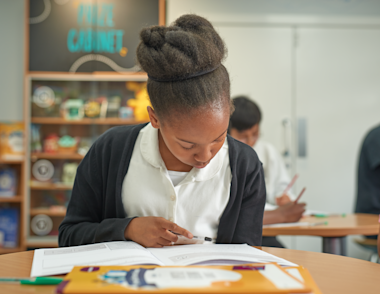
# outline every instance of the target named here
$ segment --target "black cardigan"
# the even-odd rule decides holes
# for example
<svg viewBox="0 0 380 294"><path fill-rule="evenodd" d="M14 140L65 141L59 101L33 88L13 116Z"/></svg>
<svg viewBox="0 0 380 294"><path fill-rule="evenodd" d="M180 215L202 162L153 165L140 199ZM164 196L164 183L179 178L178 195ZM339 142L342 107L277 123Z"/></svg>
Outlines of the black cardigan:
<svg viewBox="0 0 380 294"><path fill-rule="evenodd" d="M122 203L122 184L128 169L135 143L139 132L146 124L141 125L113 127L98 138L78 167L76 177L66 215L59 228L59 246L68 246L79 245L110 241L125 241L124 232L129 223L135 216L127 216ZM262 166L254 150L250 147L228 136L230 166L232 175L229 201L220 219L216 243L246 243L257 246L261 246L263 213L266 200L266 193Z"/></svg>

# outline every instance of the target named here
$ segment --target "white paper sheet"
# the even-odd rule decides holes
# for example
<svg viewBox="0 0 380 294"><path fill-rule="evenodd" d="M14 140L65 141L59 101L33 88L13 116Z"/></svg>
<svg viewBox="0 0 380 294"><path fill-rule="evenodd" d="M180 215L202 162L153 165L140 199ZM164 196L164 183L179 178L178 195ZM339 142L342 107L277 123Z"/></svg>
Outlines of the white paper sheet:
<svg viewBox="0 0 380 294"><path fill-rule="evenodd" d="M303 214L303 216L306 216L317 215L315 214L320 215L324 215L328 216L330 215L334 215L334 213L332 213L324 211L316 210L306 209L306 210Z"/></svg>
<svg viewBox="0 0 380 294"><path fill-rule="evenodd" d="M123 242L110 242L79 246L51 249L39 249L35 250L31 273L31 277L64 274L70 272L74 265L125 265L148 264L163 265L160 261L155 258L151 253L137 243L129 241Z"/></svg>
<svg viewBox="0 0 380 294"><path fill-rule="evenodd" d="M145 265L149 264L158 265L179 265L202 264L216 264L221 265L249 263L274 262L284 266L295 266L295 264L245 244L234 245L230 244L193 245L169 246L162 248L149 248L147 249L132 241L126 241L124 242L108 242L89 245L68 247L53 249L39 249L35 250L33 263L31 273L31 277L64 274L70 272L73 267L77 265L85 266L108 265Z"/></svg>
<svg viewBox="0 0 380 294"><path fill-rule="evenodd" d="M293 223L281 223L275 224L263 225L263 228L273 228L290 227L307 226L308 226L311 224L307 222L295 222Z"/></svg>
<svg viewBox="0 0 380 294"><path fill-rule="evenodd" d="M193 264L212 265L218 264L219 265L223 265L248 263L271 262L275 262L284 266L294 266L295 264L288 261L245 244L219 244L203 245L193 244L195 245L175 246L168 246L161 248L148 248L149 251L166 265L189 265Z"/></svg>

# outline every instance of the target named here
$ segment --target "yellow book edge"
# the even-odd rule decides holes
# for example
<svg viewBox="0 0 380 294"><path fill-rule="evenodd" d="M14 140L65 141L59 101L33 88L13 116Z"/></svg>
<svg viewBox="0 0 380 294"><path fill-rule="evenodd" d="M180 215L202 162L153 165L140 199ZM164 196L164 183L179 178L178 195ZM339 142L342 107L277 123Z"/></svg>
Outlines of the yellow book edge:
<svg viewBox="0 0 380 294"><path fill-rule="evenodd" d="M300 267L280 267L275 263L255 264L220 266L147 266L140 265L132 266L77 266L66 276L64 281L57 288L56 293L63 294L110 293L196 293L202 294L215 293L261 293L265 294L276 293L305 293L322 294L307 269ZM296 269L299 274L295 274Z"/></svg>
<svg viewBox="0 0 380 294"><path fill-rule="evenodd" d="M310 293L317 294L322 294L322 292L321 291L312 277L309 271L305 268L301 266L295 266L293 267L283 267L284 271L285 270L295 278L301 282L302 282L309 286L312 290L312 292ZM300 276L299 278L297 275L293 275L291 270L296 270L299 272Z"/></svg>

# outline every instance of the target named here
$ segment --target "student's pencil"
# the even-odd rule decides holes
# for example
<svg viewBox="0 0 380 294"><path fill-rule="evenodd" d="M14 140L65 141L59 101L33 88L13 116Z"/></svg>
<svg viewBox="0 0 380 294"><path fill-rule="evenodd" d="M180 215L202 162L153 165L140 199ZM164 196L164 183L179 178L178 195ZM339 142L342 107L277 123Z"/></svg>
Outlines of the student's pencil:
<svg viewBox="0 0 380 294"><path fill-rule="evenodd" d="M307 188L303 188L302 190L295 201L294 202L296 205L297 203L303 194L306 189Z"/></svg>
<svg viewBox="0 0 380 294"><path fill-rule="evenodd" d="M287 194L291 188L294 184L295 182L298 178L298 174L295 174L294 176L284 191L282 195Z"/></svg>

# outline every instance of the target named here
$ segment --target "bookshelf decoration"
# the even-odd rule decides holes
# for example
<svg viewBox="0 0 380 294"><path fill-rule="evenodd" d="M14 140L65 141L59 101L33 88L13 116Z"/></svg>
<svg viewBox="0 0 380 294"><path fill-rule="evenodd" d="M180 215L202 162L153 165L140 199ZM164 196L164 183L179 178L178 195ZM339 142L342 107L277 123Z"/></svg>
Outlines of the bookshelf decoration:
<svg viewBox="0 0 380 294"><path fill-rule="evenodd" d="M139 42L139 33L142 27L153 25L165 25L165 0L118 0L84 1L69 0L59 3L55 1L29 0L25 16L26 40L25 58L24 113L26 136L26 155L23 163L25 167L25 177L26 209L22 213L25 219L25 245L30 248L58 246L58 228L66 213L66 209L71 195L76 169L97 138L111 127L136 124L147 122L148 118L146 108L148 101L146 88L147 74L140 71L136 63L135 51ZM49 2L49 7L44 5Z"/></svg>
<svg viewBox="0 0 380 294"><path fill-rule="evenodd" d="M136 107L130 107L131 101L139 100L146 91L146 84L147 76L143 74L132 74L128 75L110 74L105 75L87 74L83 75L30 73L28 77L29 98L26 104L29 115L26 120L28 124L27 128L31 130L28 138L29 166L28 179L28 192L29 198L27 246L32 248L41 247L57 247L58 228L64 217L71 193L78 165L98 137L111 127L147 122L147 116L141 116L141 108L136 113ZM47 93L46 98L34 98L42 93L41 88ZM130 109L130 114L126 117L123 112L125 108ZM44 104L40 100L49 101Z"/></svg>
<svg viewBox="0 0 380 294"><path fill-rule="evenodd" d="M0 125L0 254L10 253L20 251L26 249L24 234L24 229L25 195L24 183L25 181L24 156L24 126L23 122L1 122Z"/></svg>

